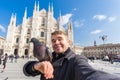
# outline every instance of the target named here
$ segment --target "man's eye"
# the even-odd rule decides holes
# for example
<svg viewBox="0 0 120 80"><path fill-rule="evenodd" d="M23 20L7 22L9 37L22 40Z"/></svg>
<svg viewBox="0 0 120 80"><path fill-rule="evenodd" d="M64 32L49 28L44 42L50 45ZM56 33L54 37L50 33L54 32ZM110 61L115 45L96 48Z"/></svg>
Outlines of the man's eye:
<svg viewBox="0 0 120 80"><path fill-rule="evenodd" d="M55 43L55 40L52 40L52 43Z"/></svg>
<svg viewBox="0 0 120 80"><path fill-rule="evenodd" d="M59 40L58 38L58 41L62 41L61 37Z"/></svg>

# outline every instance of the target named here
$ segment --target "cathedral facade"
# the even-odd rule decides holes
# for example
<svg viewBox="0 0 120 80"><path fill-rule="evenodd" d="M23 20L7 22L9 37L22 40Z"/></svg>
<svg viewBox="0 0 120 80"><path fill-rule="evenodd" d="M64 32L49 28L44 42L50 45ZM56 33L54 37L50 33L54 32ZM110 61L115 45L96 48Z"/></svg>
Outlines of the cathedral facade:
<svg viewBox="0 0 120 80"><path fill-rule="evenodd" d="M33 12L33 16L28 18L27 17L27 7L25 10L22 22L20 25L16 25L16 15L14 14L11 15L10 24L9 22L7 34L4 47L4 53L13 54L21 56L26 55L31 55L33 54L32 50L33 46L32 47L30 42L29 42L32 37L34 37L38 39L51 49L52 49L51 44L51 33L56 30L60 30L65 31L68 35L68 36L71 40L71 46L72 50L74 48L73 45L74 45L73 43L74 41L73 36L74 38L73 34L73 30L72 23L70 21L68 22L67 29L64 28L61 23L62 21L62 19L61 15L60 15L58 20L55 19L54 14L53 6L48 5L48 11L47 11L44 9L39 9L39 4L36 5L36 1L35 3Z"/></svg>

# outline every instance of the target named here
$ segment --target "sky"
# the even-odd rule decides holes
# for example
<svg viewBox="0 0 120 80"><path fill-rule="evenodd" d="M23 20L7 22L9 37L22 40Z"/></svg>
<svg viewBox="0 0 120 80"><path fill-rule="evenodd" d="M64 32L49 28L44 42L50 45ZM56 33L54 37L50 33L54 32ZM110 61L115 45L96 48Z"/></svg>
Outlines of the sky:
<svg viewBox="0 0 120 80"><path fill-rule="evenodd" d="M6 37L8 27L12 13L16 14L17 20L17 25L21 24L22 22L23 17L25 9L26 7L27 9L27 18L32 17L33 13L34 6L35 2L36 1L36 4L39 4L40 8L40 10L45 9L47 12L48 10L48 6L49 4L54 7L54 17L58 20L60 12L62 16L62 24L66 29L66 23L67 25L68 21L72 21L73 28L74 34L74 43L75 45L84 46L93 46L95 40L97 45L104 44L108 44L110 43L115 44L120 43L120 36L119 38L120 32L120 4L120 0L5 0L1 0L0 3L0 36L5 37ZM106 36L104 43L103 43L102 36Z"/></svg>

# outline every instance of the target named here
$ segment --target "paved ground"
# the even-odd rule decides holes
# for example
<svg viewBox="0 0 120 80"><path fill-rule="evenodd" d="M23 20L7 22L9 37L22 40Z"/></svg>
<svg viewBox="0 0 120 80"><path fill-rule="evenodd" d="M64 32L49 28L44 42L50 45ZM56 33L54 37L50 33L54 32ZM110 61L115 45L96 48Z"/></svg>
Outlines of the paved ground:
<svg viewBox="0 0 120 80"><path fill-rule="evenodd" d="M29 60L27 59L18 59L16 64L15 62L11 63L10 63L9 59L7 65L7 66L4 72L2 73L0 72L0 80L6 80L4 79L9 80L39 80L39 76L35 77L28 77L23 74L23 70L21 69L23 69L23 65ZM2 70L2 66L0 64L0 71ZM6 79L7 78L9 79Z"/></svg>
<svg viewBox="0 0 120 80"><path fill-rule="evenodd" d="M7 67L3 73L0 72L0 76L0 80L6 80L4 79L9 80L39 80L39 76L33 77L28 77L23 74L23 70L21 69L23 69L23 65L29 60L27 59L18 59L17 63L13 62L12 64L8 59L7 66ZM104 71L114 74L116 74L120 76L120 63L117 63L111 64L108 62L98 61L94 61L94 63L90 61L89 62L94 68ZM0 71L2 70L2 66L0 64ZM32 58L31 60L33 60Z"/></svg>
<svg viewBox="0 0 120 80"><path fill-rule="evenodd" d="M96 69L109 73L114 74L120 76L120 62L114 62L112 65L111 63L107 61L96 60L93 62L89 61L90 65Z"/></svg>

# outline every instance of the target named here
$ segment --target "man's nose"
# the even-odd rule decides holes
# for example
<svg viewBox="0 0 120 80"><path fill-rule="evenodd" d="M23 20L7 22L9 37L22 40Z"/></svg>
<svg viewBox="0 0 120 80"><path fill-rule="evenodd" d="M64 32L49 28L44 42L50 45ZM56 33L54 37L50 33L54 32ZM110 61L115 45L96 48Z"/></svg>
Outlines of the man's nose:
<svg viewBox="0 0 120 80"><path fill-rule="evenodd" d="M60 41L56 40L55 44L58 44L59 42Z"/></svg>

